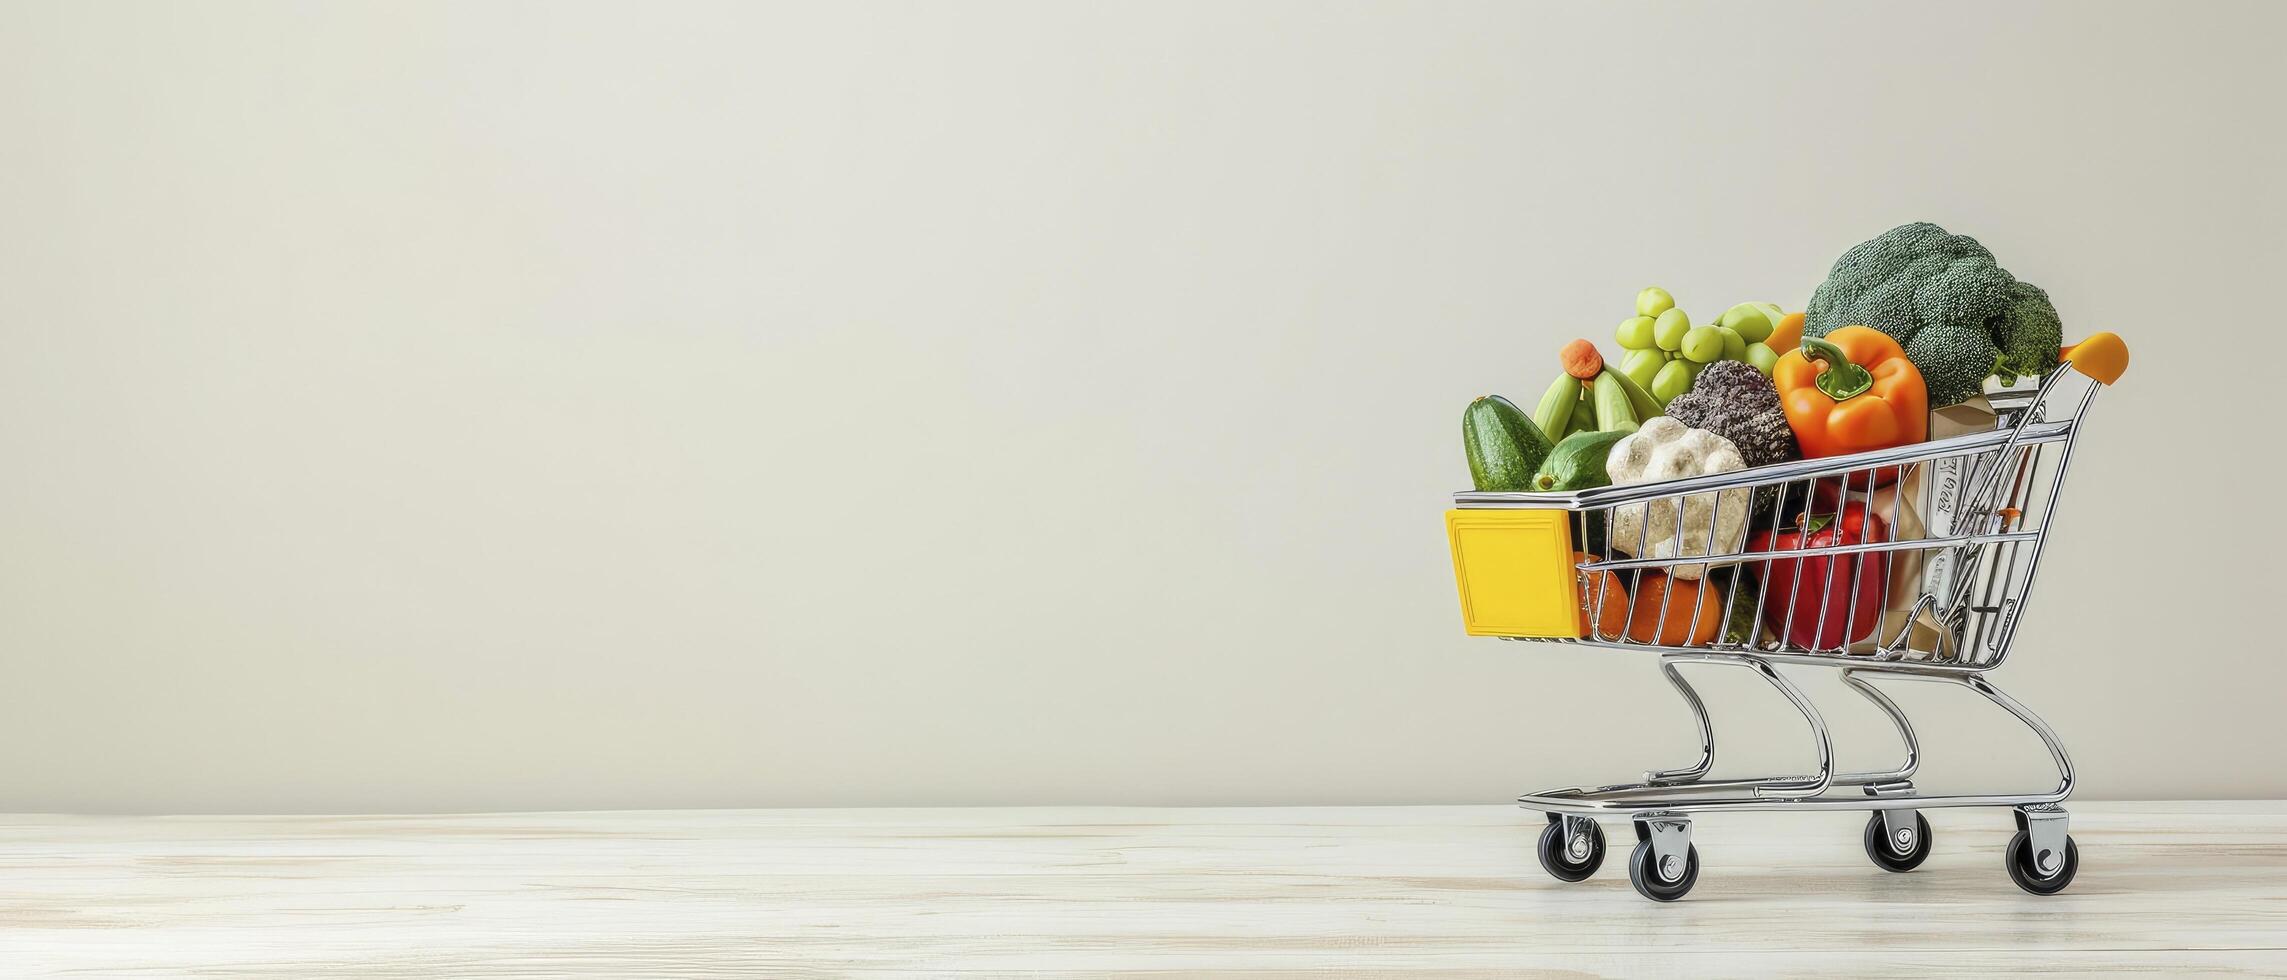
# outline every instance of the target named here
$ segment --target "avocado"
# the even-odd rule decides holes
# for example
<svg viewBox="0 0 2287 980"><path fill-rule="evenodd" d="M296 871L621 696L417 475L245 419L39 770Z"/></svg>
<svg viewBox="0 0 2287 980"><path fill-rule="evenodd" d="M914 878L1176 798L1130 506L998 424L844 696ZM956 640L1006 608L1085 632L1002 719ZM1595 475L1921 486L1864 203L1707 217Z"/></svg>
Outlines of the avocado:
<svg viewBox="0 0 2287 980"><path fill-rule="evenodd" d="M1530 491L1533 476L1554 447L1533 420L1503 396L1480 396L1469 404L1464 417L1465 449L1475 488L1480 491Z"/></svg>

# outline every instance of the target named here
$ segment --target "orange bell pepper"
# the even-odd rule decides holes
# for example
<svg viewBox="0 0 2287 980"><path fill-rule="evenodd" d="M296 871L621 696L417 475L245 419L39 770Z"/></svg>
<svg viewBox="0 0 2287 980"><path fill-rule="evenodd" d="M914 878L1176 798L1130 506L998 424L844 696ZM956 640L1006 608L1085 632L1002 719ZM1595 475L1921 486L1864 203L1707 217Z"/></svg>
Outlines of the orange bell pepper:
<svg viewBox="0 0 2287 980"><path fill-rule="evenodd" d="M1782 352L1792 350L1799 347L1806 315L1803 311L1785 314L1776 326L1773 332L1764 342L1773 352Z"/></svg>
<svg viewBox="0 0 2287 980"><path fill-rule="evenodd" d="M1803 337L1800 347L1780 356L1771 377L1781 396L1784 413L1806 457L1829 457L1920 442L1928 437L1928 404L1923 378L1897 342L1884 333L1865 326L1845 326L1822 338Z"/></svg>

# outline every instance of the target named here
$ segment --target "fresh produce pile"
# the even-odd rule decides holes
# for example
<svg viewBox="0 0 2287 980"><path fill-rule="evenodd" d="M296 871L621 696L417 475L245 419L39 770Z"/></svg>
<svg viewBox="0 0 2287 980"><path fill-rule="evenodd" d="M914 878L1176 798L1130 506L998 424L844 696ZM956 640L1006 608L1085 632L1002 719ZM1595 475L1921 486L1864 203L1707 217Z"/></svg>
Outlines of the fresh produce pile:
<svg viewBox="0 0 2287 980"><path fill-rule="evenodd" d="M1479 397L1464 414L1464 446L1476 490L1562 492L1671 480L1907 445L1929 439L1931 411L1978 398L1990 379L2004 385L2053 370L2059 364L2063 325L2046 292L2011 275L1978 241L1924 222L1890 230L1843 253L1798 314L1768 302L1737 302L1709 322L1696 323L1665 288L1645 287L1615 332L1620 358L1611 362L1588 340L1573 340L1559 351L1556 374L1529 415L1500 395ZM1745 556L1890 540L1898 532L1846 488L1822 486L1784 510L1774 489L1731 489L1611 508L1609 530L1594 523L1582 562L1624 554L1673 564L1586 578L1581 626L1602 635L1672 645L1780 639L1799 646L1833 650L1868 638L1843 635L1846 621L1874 630L1889 585L1883 552L1754 561ZM1754 621L1759 575L1763 580L1762 623Z"/></svg>

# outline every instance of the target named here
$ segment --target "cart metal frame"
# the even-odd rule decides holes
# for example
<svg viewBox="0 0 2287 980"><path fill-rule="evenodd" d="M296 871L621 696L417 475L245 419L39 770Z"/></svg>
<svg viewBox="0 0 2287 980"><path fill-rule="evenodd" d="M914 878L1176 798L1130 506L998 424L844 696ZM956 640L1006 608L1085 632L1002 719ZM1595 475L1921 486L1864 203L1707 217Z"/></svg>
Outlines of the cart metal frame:
<svg viewBox="0 0 2287 980"><path fill-rule="evenodd" d="M1922 808L2012 807L2019 830L2005 859L2012 878L2030 893L2051 895L2071 882L2078 860L2063 802L2073 792L2074 770L2062 741L2047 723L1985 678L2008 658L2081 425L2101 385L2061 364L2032 388L1995 393L1996 429L1855 455L1805 460L1680 480L1564 493L1458 493L1458 508L1562 509L1571 512L1576 541L1592 540L1592 521L1601 521L1606 546L1577 563L1593 628L1581 639L1503 638L1652 653L1697 723L1701 752L1688 766L1645 772L1641 782L1549 789L1519 796L1519 805L1548 814L1539 852L1545 868L1564 881L1593 875L1605 852L1598 816L1625 816L1639 840L1628 870L1639 893L1662 902L1683 896L1698 878L1691 815L1719 811L1870 810L1864 844L1877 866L1902 872L1922 863L1932 843ZM1875 682L1908 681L1959 685L1997 706L2037 735L2059 770L2054 787L2030 792L1930 795L1914 788L1922 754L1912 721ZM1787 699L1807 722L1816 759L1815 772L1714 779L1715 727L1703 700L1679 668L1687 663L1737 667L1753 672ZM1606 572L1623 577L1653 570L1714 582L1721 568L1759 566L1751 634L1700 643L1661 643L1669 621L1665 589L1650 637L1634 634L1635 609L1615 634L1601 632ZM1830 491L1839 480L1838 501L1894 484L1887 535L1879 539L1782 550L1745 551L1743 541L1717 540L1723 508L1769 504L1773 523L1781 522L1790 490L1801 488L1797 506L1809 510L1823 482ZM1893 724L1905 749L1903 762L1886 770L1837 772L1829 728L1812 700L1777 665L1834 666L1844 684L1875 705ZM1919 593L1894 635L1879 635L1888 619L1857 629L1861 581L1878 562L1885 589L1894 574L1918 575ZM1783 626L1764 632L1772 580L1791 564L1795 576ZM1838 641L1827 646L1830 598L1839 566L1848 566L1849 602ZM1911 503L1926 532L1908 537L1897 532L1903 489L1918 472L1926 490ZM1819 621L1805 646L1794 618L1804 595L1818 596ZM1688 506L1711 510L1705 542L1685 540ZM1827 578L1814 593L1800 592L1803 567L1823 563ZM1646 540L1649 527L1672 515L1675 540ZM1730 573L1727 613L1748 574ZM1702 607L1695 606L1686 639L1699 636ZM1637 540L1615 541L1632 524ZM1830 795L1855 786L1860 795Z"/></svg>

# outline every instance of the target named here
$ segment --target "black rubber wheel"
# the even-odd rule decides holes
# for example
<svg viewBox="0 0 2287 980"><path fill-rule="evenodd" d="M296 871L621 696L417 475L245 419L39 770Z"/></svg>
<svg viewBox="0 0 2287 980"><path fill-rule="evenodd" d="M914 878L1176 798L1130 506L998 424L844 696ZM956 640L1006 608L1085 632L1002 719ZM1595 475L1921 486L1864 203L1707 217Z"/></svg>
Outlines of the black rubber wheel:
<svg viewBox="0 0 2287 980"><path fill-rule="evenodd" d="M1606 841L1600 827L1593 821L1587 822L1588 832L1584 835L1588 845L1587 853L1576 860L1570 853L1562 819L1553 816L1539 837L1538 854L1541 864L1550 875L1562 881L1577 882L1591 877L1600 867L1606 853Z"/></svg>
<svg viewBox="0 0 2287 980"><path fill-rule="evenodd" d="M1690 891L1696 882L1699 864L1695 845L1688 845L1684 869L1680 878L1671 882L1662 880L1652 872L1652 864L1654 857L1651 842L1645 839L1636 845L1629 862L1629 876L1632 884L1639 893L1655 901L1667 902L1676 900Z"/></svg>
<svg viewBox="0 0 2287 980"><path fill-rule="evenodd" d="M1906 872L1915 869L1927 859L1932 849L1931 831L1925 816L1916 812L1911 849L1905 853L1900 853L1889 838L1881 811L1871 813L1863 834L1863 843L1868 856L1878 866L1890 872Z"/></svg>
<svg viewBox="0 0 2287 980"><path fill-rule="evenodd" d="M2005 860L2005 865L2012 880L2023 890L2036 895L2051 895L2060 892L2072 882L2077 872L2077 843L2068 835L2061 865L2054 874L2044 877L2039 872L2028 833L2020 830L2009 842Z"/></svg>

